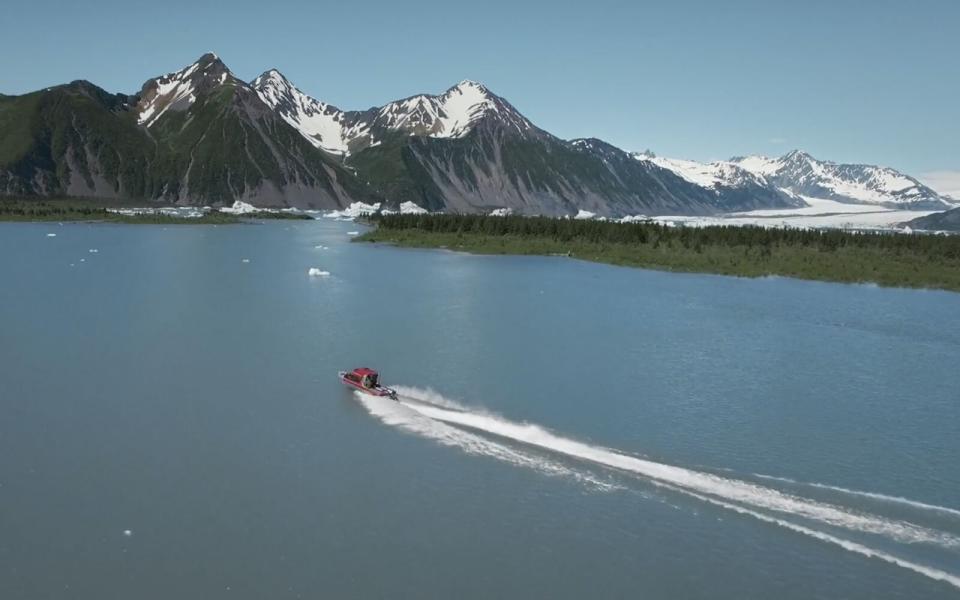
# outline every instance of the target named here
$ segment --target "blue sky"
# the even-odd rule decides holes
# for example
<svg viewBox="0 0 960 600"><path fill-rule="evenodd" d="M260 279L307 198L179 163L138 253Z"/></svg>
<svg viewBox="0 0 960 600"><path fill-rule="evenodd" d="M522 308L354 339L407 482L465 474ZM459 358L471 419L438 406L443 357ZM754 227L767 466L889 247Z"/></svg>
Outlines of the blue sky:
<svg viewBox="0 0 960 600"><path fill-rule="evenodd" d="M960 172L960 1L798 1L552 2L492 1L316 2L300 0L214 2L99 2L57 3L35 0L11 3L5 9L0 48L0 93L20 93L81 77L112 91L136 91L146 78L181 68L209 49L216 52L238 76L249 80L270 67L278 68L306 93L344 108L364 108L420 92L439 92L465 78L482 81L542 127L564 138L596 136L628 150L650 149L662 155L707 160L751 153L779 154L798 146L823 159L886 164L919 176L941 171L948 180Z"/></svg>

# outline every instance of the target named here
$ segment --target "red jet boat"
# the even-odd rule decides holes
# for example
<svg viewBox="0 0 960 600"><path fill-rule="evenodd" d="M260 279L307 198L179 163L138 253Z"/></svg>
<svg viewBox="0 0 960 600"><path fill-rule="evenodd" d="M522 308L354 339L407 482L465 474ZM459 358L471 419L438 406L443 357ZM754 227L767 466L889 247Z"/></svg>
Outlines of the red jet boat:
<svg viewBox="0 0 960 600"><path fill-rule="evenodd" d="M337 372L340 379L343 384L356 389L367 394L383 397L388 397L397 401L397 392L391 388L380 385L377 371L365 367L361 367L348 372L344 371Z"/></svg>

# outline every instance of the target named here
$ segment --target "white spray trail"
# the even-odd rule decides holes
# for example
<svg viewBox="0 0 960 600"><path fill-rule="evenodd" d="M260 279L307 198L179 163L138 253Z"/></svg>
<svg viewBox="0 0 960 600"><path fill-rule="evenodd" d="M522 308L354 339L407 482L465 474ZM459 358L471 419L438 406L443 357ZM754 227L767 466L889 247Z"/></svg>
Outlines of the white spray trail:
<svg viewBox="0 0 960 600"><path fill-rule="evenodd" d="M805 482L783 477L779 477L755 473L756 477L769 480L833 491L854 496L862 497L892 504L898 504L909 507L956 517L960 517L960 510L913 500L899 496L895 496L872 492L856 490L833 485L813 482Z"/></svg>
<svg viewBox="0 0 960 600"><path fill-rule="evenodd" d="M852 512L832 505L803 498L744 481L726 478L626 455L604 448L591 445L555 435L535 425L514 423L491 415L440 408L428 404L410 403L410 408L423 415L439 421L464 426L609 467L630 472L691 491L716 496L725 500L738 502L757 508L772 510L821 522L829 525L867 533L883 535L900 542L933 544L948 548L960 547L960 539L955 536L905 522Z"/></svg>
<svg viewBox="0 0 960 600"><path fill-rule="evenodd" d="M884 561L910 570L938 581L946 582L960 589L960 577L938 569L919 564L861 544L802 526L797 524L752 510L739 505L733 504L685 490L678 490L704 501L743 514L751 516L762 521L775 524L796 532L807 535L819 540L839 546L849 551Z"/></svg>
<svg viewBox="0 0 960 600"><path fill-rule="evenodd" d="M601 489L615 488L591 475L535 455L527 454L468 431L481 432L602 466L643 476L657 485L698 499L814 538L862 555L879 559L960 589L960 576L910 561L871 547L804 526L760 511L768 510L854 531L883 536L899 542L930 544L949 549L960 548L960 539L955 535L905 522L857 512L834 505L805 498L745 481L660 463L562 437L533 424L515 423L493 414L477 411L453 402L430 390L398 386L399 402L358 394L367 409L384 422L475 454L492 456L519 466L526 466L550 474L571 475ZM841 491L880 499L898 501L929 509L953 510L894 497L837 488ZM822 484L809 484L830 488Z"/></svg>
<svg viewBox="0 0 960 600"><path fill-rule="evenodd" d="M517 466L526 467L553 476L567 476L582 482L597 490L610 491L620 488L589 473L576 470L546 458L517 450L483 437L443 423L422 414L409 406L386 398L376 397L356 392L357 397L368 411L386 424L398 427L406 431L426 437L444 445L458 448L470 454L492 457Z"/></svg>

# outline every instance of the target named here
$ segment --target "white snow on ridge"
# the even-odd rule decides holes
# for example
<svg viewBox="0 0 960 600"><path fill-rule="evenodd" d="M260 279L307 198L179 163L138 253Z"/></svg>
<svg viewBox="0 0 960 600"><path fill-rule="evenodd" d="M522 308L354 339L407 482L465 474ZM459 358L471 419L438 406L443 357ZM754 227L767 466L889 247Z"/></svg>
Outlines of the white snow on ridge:
<svg viewBox="0 0 960 600"><path fill-rule="evenodd" d="M137 123L149 128L164 114L169 110L187 110L197 99L197 83L202 83L218 71L223 70L217 75L216 84L226 84L232 75L212 52L202 57L196 62L178 71L153 79L155 88L148 91L140 100L137 106Z"/></svg>
<svg viewBox="0 0 960 600"><path fill-rule="evenodd" d="M365 124L361 123L351 129L346 125L344 112L332 106L317 100L305 94L295 87L278 71L274 69L265 73L253 81L252 85L261 99L268 105L276 109L282 118L296 129L315 146L332 153L345 155L349 154L349 141L366 132Z"/></svg>
<svg viewBox="0 0 960 600"><path fill-rule="evenodd" d="M710 188L727 183L729 178L732 165L721 163L702 163L689 160L665 158L648 154L633 154L634 159L650 162L664 169L669 170L687 181L705 188Z"/></svg>
<svg viewBox="0 0 960 600"><path fill-rule="evenodd" d="M190 78L200 67L199 63L195 63L177 72L168 74L157 79L157 87L155 95L147 101L138 114L138 124L150 127L172 106L180 103L190 106L196 99L195 89Z"/></svg>
<svg viewBox="0 0 960 600"><path fill-rule="evenodd" d="M770 185L764 178L736 164L726 161L717 161L706 163L690 160L667 158L647 153L634 153L630 155L636 160L649 162L659 167L670 171L685 180L703 188L716 191L717 187L742 187L746 185L754 185L764 187Z"/></svg>
<svg viewBox="0 0 960 600"><path fill-rule="evenodd" d="M500 109L492 94L481 84L468 80L464 80L441 95L437 96L422 94L386 104L378 111L375 121L388 129L426 132L431 138L459 138L469 133L474 123L490 112L499 112Z"/></svg>
<svg viewBox="0 0 960 600"><path fill-rule="evenodd" d="M752 156L733 158L730 162L754 174L775 181L794 192L816 189L825 190L824 194L848 199L852 202L872 204L907 204L918 201L936 201L936 196L926 189L916 180L889 168L867 165L840 164L828 161L821 161L803 152L793 151L780 158L770 158L762 156Z"/></svg>
<svg viewBox="0 0 960 600"><path fill-rule="evenodd" d="M769 158L765 156L748 156L732 160L740 167L752 173L763 176L775 174L781 168L783 164L779 158Z"/></svg>
<svg viewBox="0 0 960 600"><path fill-rule="evenodd" d="M421 94L386 104L371 113L346 112L304 94L276 70L270 70L254 80L252 85L262 100L274 109L314 145L329 152L346 156L354 149L378 145L381 141L374 138L374 132L383 130L408 132L412 135L425 135L436 138L457 138L465 136L481 118L490 113L496 113L520 131L533 127L529 122L481 84L465 80L440 95Z"/></svg>
<svg viewBox="0 0 960 600"><path fill-rule="evenodd" d="M439 120L441 126L438 132L434 133L431 137L440 137L459 138L469 132L474 122L481 118L488 111L498 111L497 105L493 101L485 87L474 82L465 80L440 97L442 114Z"/></svg>

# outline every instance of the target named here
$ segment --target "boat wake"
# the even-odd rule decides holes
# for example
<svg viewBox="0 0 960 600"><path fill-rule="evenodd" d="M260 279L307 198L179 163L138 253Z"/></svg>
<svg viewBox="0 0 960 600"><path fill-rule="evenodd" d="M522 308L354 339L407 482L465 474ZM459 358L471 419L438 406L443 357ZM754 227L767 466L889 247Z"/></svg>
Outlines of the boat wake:
<svg viewBox="0 0 960 600"><path fill-rule="evenodd" d="M954 521L951 515L958 511L905 499L840 488L833 490L896 502L917 511L951 517L936 528L805 496L742 479L662 463L562 436L534 424L513 422L498 415L458 404L433 391L409 387L397 387L399 401L356 394L368 411L385 423L473 454L484 455L552 475L572 477L598 490L610 491L622 488L612 474L635 476L662 488L833 544L852 552L882 560L960 588L960 575L902 558L886 551L889 546L923 545L931 552L946 554L946 564L956 561L960 552L960 520ZM783 480L791 484L831 487ZM764 480L777 481L769 476L761 476Z"/></svg>

